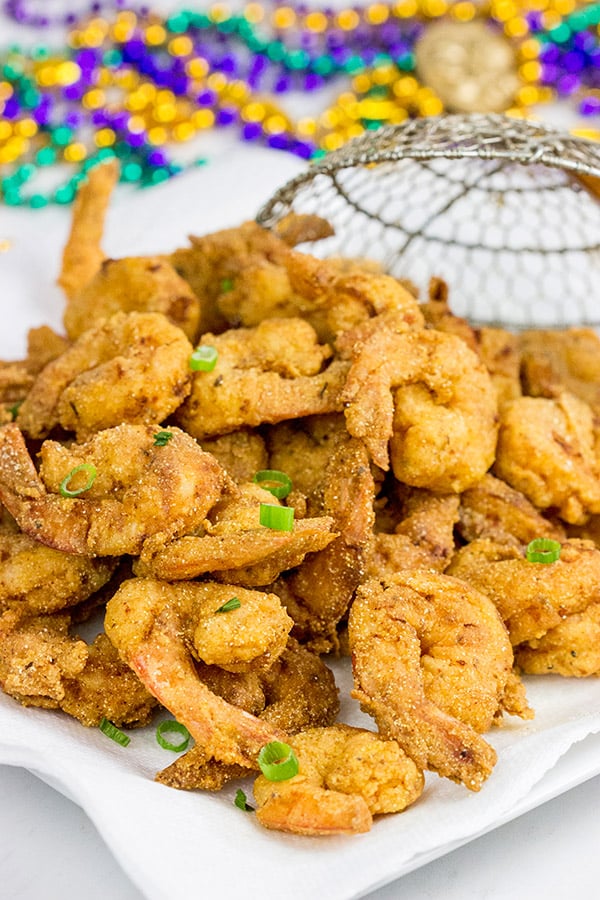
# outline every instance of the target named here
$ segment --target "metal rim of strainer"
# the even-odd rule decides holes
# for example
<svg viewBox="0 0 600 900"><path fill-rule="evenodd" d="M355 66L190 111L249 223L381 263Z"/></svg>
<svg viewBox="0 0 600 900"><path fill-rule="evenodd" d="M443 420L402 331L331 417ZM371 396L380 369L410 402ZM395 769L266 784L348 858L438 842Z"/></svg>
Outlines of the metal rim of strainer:
<svg viewBox="0 0 600 900"><path fill-rule="evenodd" d="M404 160L457 159L504 160L525 165L538 164L561 169L574 175L587 175L600 178L600 145L585 138L577 137L549 125L499 114L449 114L441 116L410 120L400 125L383 127L379 130L366 132L309 166L307 170L293 178L276 191L257 213L256 222L269 229L291 210L296 193L320 175L332 175L343 169Z"/></svg>

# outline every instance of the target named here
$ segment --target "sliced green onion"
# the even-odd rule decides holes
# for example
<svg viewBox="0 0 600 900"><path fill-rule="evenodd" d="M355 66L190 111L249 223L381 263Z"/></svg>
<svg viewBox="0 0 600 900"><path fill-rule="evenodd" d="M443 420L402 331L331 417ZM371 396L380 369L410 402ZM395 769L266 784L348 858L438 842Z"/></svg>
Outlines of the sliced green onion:
<svg viewBox="0 0 600 900"><path fill-rule="evenodd" d="M154 446L165 446L173 437L173 433L166 431L161 431L154 434Z"/></svg>
<svg viewBox="0 0 600 900"><path fill-rule="evenodd" d="M220 289L221 293L225 293L231 291L234 286L234 280L230 278L226 278L221 281L220 285Z"/></svg>
<svg viewBox="0 0 600 900"><path fill-rule="evenodd" d="M224 613L238 609L241 607L241 603L238 597L232 597L221 606L214 611L217 613Z"/></svg>
<svg viewBox="0 0 600 900"><path fill-rule="evenodd" d="M526 557L529 562L544 563L546 564L555 562L560 558L561 546L560 542L551 539L543 538L538 538L533 540L527 545L526 552Z"/></svg>
<svg viewBox="0 0 600 900"><path fill-rule="evenodd" d="M258 763L261 770L264 775L268 780L276 782L290 779L298 774L299 768L298 760L292 748L286 743L277 741L273 741L264 746L261 750L258 756Z"/></svg>
<svg viewBox="0 0 600 900"><path fill-rule="evenodd" d="M245 794L242 789L238 789L235 796L234 803L235 806L243 811L249 812L253 812L254 808L247 803L247 799Z"/></svg>
<svg viewBox="0 0 600 900"><path fill-rule="evenodd" d="M292 531L294 524L294 511L293 507L284 507L272 504L260 503L259 518L260 524L274 530L283 531Z"/></svg>
<svg viewBox="0 0 600 900"><path fill-rule="evenodd" d="M99 724L99 728L102 732L104 734L112 740L124 747L128 746L131 739L119 729L114 724L104 717L103 717Z"/></svg>
<svg viewBox="0 0 600 900"><path fill-rule="evenodd" d="M292 481L286 473L278 470L259 470L253 477L253 481L258 484L279 499L283 499L288 496L292 488Z"/></svg>
<svg viewBox="0 0 600 900"><path fill-rule="evenodd" d="M174 752L179 752L187 749L190 741L190 734L187 728L183 725L175 720L165 720L158 725L156 732L156 739L159 745L164 749L170 750ZM163 737L165 733L170 734L180 734L181 740L175 743Z"/></svg>
<svg viewBox="0 0 600 900"><path fill-rule="evenodd" d="M11 416L13 421L16 420L20 407L23 401L18 401L10 407L8 411Z"/></svg>
<svg viewBox="0 0 600 900"><path fill-rule="evenodd" d="M216 348L210 345L200 345L194 350L189 359L189 366L192 371L198 371L209 372L214 369L218 358L218 353Z"/></svg>
<svg viewBox="0 0 600 900"><path fill-rule="evenodd" d="M96 479L97 473L96 467L92 464L88 463L84 463L75 467L65 478L61 483L59 487L60 494L65 498L75 497L85 492L90 489ZM84 486L76 489L70 489L68 485L75 476L80 472L84 472L88 474L88 479Z"/></svg>

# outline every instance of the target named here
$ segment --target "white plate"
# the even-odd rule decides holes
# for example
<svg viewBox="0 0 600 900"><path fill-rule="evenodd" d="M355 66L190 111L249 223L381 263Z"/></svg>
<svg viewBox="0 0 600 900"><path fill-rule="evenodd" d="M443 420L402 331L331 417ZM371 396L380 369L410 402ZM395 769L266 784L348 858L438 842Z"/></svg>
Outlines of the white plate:
<svg viewBox="0 0 600 900"><path fill-rule="evenodd" d="M154 773L172 760L155 744L152 728L134 733L128 749L117 747L96 730L88 730L58 713L22 708L5 696L0 696L0 762L29 768L76 801L87 813L128 874L150 900L172 897L175 872L178 893L223 898L268 896L282 891L286 898L344 900L364 894L482 834L600 771L588 754L569 754L575 763L553 769L560 758L585 736L600 732L600 682L547 678L528 679L529 698L537 713L534 722L512 720L489 736L499 752L499 764L479 795L430 775L423 798L404 814L380 819L369 834L353 838L308 839L266 832L232 804L235 785L216 795L173 791L153 782ZM166 251L183 242L188 231L205 232L250 217L272 190L301 168L302 164L281 154L251 148L233 152L210 166L144 193L122 192L110 212L106 248L113 255ZM1 220L0 237L12 240L12 250L0 256L0 292L5 301L4 326L0 335L0 356L13 357L22 353L27 325L60 321L63 301L53 285L68 224L68 212L63 210L8 210ZM348 698L349 676L342 664L337 674L345 696L343 716L348 722L364 721Z"/></svg>

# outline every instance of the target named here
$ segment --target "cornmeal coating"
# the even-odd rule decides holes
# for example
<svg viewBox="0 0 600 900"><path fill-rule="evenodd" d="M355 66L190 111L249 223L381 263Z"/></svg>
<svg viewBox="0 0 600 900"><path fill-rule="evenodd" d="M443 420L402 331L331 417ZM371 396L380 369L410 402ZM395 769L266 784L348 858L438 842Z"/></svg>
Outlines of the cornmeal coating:
<svg viewBox="0 0 600 900"><path fill-rule="evenodd" d="M296 417L341 410L341 390L348 367L346 363L338 360L326 364L331 355L331 348L319 343L312 327L301 318L268 319L254 328L232 329L220 335L204 334L201 343L215 348L219 356L212 372L194 372L191 394L177 412L177 419L183 428L199 440L233 431L241 427L272 423Z"/></svg>
<svg viewBox="0 0 600 900"><path fill-rule="evenodd" d="M524 495L539 509L555 508L567 523L584 524L589 514L600 512L600 481L595 449L594 417L591 408L572 394L563 391L557 399L523 397L516 400L502 411L494 473Z"/></svg>
<svg viewBox="0 0 600 900"><path fill-rule="evenodd" d="M25 433L34 438L43 438L57 425L76 433L79 440L100 430L122 424L142 424L160 422L175 411L189 391L191 375L189 360L193 348L182 331L160 313L119 313L89 328L60 356L48 364L38 376L18 412L17 421Z"/></svg>
<svg viewBox="0 0 600 900"><path fill-rule="evenodd" d="M565 390L587 403L597 412L600 408L600 339L596 331L590 328L570 328L562 330L526 330L519 336L522 356L522 371L525 393L538 397L558 397Z"/></svg>

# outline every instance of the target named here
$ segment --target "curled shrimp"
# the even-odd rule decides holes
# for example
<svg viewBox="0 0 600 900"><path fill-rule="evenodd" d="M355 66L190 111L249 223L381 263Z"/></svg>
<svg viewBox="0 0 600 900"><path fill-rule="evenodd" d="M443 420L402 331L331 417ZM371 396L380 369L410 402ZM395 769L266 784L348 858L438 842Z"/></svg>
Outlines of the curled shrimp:
<svg viewBox="0 0 600 900"><path fill-rule="evenodd" d="M257 819L266 828L307 835L350 834L370 831L374 815L402 811L420 796L424 785L423 773L394 740L385 740L367 730L340 724L328 727L310 729L294 736L290 741L299 761L299 773L287 781L273 782L261 775L255 781L254 794L258 804Z"/></svg>
<svg viewBox="0 0 600 900"><path fill-rule="evenodd" d="M193 583L172 585L150 579L132 579L123 583L107 605L105 624L106 633L123 658L149 690L188 730L206 756L226 763L255 768L257 755L265 744L274 740L285 740L284 732L230 704L215 694L200 680L195 669L193 656L185 637L193 626L193 613L195 594L202 587ZM233 611L221 615L235 615Z"/></svg>
<svg viewBox="0 0 600 900"><path fill-rule="evenodd" d="M149 535L162 534L164 540L195 529L219 498L229 480L222 468L212 456L202 451L193 439L177 428L164 429L170 437L164 445L156 444L156 426L123 425L100 432L87 442L67 447L51 440L42 445L40 474L36 471L19 428L14 423L0 427L0 498L24 532L50 547L69 553L91 556L114 556L139 553ZM95 480L78 496L61 496L60 486L80 466L85 466L84 481L91 466L96 470Z"/></svg>
<svg viewBox="0 0 600 900"><path fill-rule="evenodd" d="M359 699L364 710L374 716L383 736L395 739L416 763L477 791L491 772L496 762L496 751L480 736L503 710L505 694L514 687L511 679L513 655L507 632L493 603L485 596L458 579L426 571L398 572L385 585L373 579L359 588L349 617L349 636L355 682L354 696Z"/></svg>
<svg viewBox="0 0 600 900"><path fill-rule="evenodd" d="M352 351L353 359L342 396L348 430L354 436L363 440L376 464L386 471L390 464L397 479L407 484L440 492L460 492L482 477L494 460L497 429L497 400L489 374L474 352L459 338L454 335L431 330L400 332L383 316L379 328L372 319L370 331L363 341L356 342Z"/></svg>
<svg viewBox="0 0 600 900"><path fill-rule="evenodd" d="M46 366L38 376L18 412L18 424L31 437L44 438L56 424L75 432L79 440L97 431L123 423L153 423L162 421L177 408L189 391L191 375L189 359L193 349L183 332L159 313L118 313L87 330L62 354Z"/></svg>

